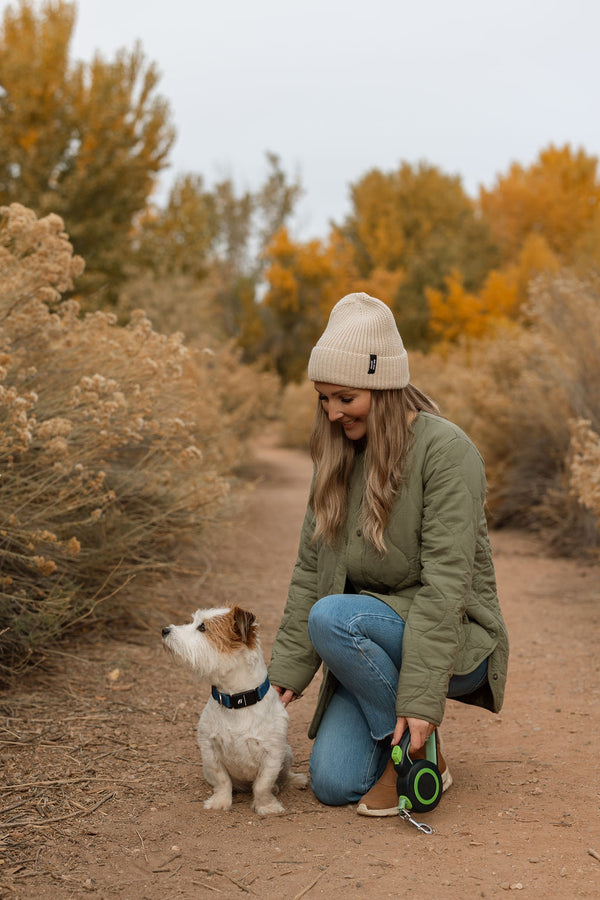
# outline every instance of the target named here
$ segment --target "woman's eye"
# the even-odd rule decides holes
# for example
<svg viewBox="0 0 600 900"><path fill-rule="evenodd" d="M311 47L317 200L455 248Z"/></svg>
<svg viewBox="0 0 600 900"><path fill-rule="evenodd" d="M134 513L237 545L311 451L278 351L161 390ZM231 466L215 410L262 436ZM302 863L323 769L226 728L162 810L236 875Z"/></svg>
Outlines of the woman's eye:
<svg viewBox="0 0 600 900"><path fill-rule="evenodd" d="M201 632L204 632L206 629L205 625L206 624L202 623L197 626L197 630Z"/></svg>
<svg viewBox="0 0 600 900"><path fill-rule="evenodd" d="M348 404L352 402L353 398L341 398L341 402L344 404Z"/></svg>

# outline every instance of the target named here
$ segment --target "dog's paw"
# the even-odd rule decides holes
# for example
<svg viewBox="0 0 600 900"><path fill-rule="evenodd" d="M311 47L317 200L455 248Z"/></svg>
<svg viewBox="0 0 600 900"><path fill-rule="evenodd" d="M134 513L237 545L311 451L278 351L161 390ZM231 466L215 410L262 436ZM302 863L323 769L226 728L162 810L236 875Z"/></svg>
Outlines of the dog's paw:
<svg viewBox="0 0 600 900"><path fill-rule="evenodd" d="M255 801L252 808L256 814L260 816L273 815L282 815L285 811L283 806L274 796L265 801Z"/></svg>
<svg viewBox="0 0 600 900"><path fill-rule="evenodd" d="M231 809L232 803L231 797L215 793L204 802L204 809L211 810L227 810Z"/></svg>
<svg viewBox="0 0 600 900"><path fill-rule="evenodd" d="M308 779L306 775L301 773L291 773L291 771L288 775L288 782L290 785L300 789L306 788L308 784Z"/></svg>

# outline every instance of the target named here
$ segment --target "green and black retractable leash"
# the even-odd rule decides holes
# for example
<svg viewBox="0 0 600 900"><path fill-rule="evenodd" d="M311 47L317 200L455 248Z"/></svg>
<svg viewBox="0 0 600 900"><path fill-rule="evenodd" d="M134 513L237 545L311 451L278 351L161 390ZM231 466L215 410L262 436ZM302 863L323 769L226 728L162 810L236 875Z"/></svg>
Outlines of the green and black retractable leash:
<svg viewBox="0 0 600 900"><path fill-rule="evenodd" d="M408 811L425 812L433 810L438 804L442 795L442 777L437 764L437 749L435 732L428 738L425 746L427 758L413 760L409 754L410 740L410 732L407 728L399 743L392 748L392 759L397 776L398 809L400 814L420 830L429 833L433 832L431 826L416 822L410 815Z"/></svg>

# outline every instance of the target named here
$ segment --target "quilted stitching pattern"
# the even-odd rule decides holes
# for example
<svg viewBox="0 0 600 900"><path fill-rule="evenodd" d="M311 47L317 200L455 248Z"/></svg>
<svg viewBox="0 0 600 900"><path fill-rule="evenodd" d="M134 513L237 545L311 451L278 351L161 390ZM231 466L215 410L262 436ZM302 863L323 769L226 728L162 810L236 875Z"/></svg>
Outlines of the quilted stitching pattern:
<svg viewBox="0 0 600 900"><path fill-rule="evenodd" d="M491 708L497 711L502 705L509 645L498 601L484 513L485 479L483 462L476 448L456 425L422 412L415 422L415 440L407 461L408 478L393 509L386 533L389 554L382 560L364 540L358 528L350 529L342 546L335 549L309 545L314 523L310 510L305 520L287 606L275 643L270 671L272 681L303 690L314 675L319 663L307 637L306 624L311 605L320 597L343 591L347 574L356 588L384 600L406 620L403 644L403 661L398 685L397 714L415 716L439 724L443 717L449 676L469 672L492 652L490 666ZM352 483L350 504L359 505L363 482L359 459ZM310 733L314 734L332 686L326 678Z"/></svg>

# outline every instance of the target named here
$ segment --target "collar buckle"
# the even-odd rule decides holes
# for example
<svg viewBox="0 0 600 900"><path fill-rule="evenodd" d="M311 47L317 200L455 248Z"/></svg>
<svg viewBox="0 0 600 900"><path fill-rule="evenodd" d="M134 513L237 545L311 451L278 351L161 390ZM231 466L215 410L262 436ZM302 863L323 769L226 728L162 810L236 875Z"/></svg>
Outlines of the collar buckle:
<svg viewBox="0 0 600 900"><path fill-rule="evenodd" d="M270 684L268 675L264 682L256 688L247 691L229 695L221 692L213 685L211 689L212 698L217 701L219 705L229 709L242 709L255 704L264 698L269 690Z"/></svg>

